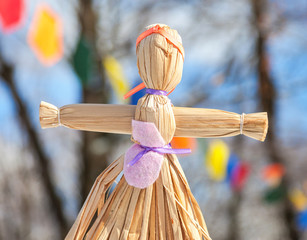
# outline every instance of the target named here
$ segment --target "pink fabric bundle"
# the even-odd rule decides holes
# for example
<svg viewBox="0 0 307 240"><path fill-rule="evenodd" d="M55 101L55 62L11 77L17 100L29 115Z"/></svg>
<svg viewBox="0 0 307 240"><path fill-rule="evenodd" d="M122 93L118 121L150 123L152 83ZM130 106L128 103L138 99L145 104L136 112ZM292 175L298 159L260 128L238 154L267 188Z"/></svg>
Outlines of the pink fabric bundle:
<svg viewBox="0 0 307 240"><path fill-rule="evenodd" d="M125 155L124 164L124 175L128 184L135 187L143 189L154 183L158 177L164 158L163 154L152 151L145 153L134 165L128 165L138 154L144 150L140 145L150 147L165 147L165 142L159 132L154 123L148 122L144 122L132 120L132 135L135 140L141 144L139 145L137 144L132 145L128 150Z"/></svg>

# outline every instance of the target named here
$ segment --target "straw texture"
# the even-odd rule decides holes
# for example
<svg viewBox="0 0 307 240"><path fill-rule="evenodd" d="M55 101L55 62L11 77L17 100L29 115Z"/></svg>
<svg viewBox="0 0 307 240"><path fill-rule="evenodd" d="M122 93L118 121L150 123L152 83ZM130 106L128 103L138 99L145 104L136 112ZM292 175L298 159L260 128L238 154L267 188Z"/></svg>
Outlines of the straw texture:
<svg viewBox="0 0 307 240"><path fill-rule="evenodd" d="M130 105L85 104L75 104L63 106L59 110L54 106L45 102L41 102L40 109L40 121L42 128L48 128L60 126L58 120L58 115L60 111L61 124L66 127L73 129L102 132L125 134L131 134L131 122L136 113L136 106ZM172 110L175 116L175 132L173 136L180 137L208 138L213 137L226 137L240 135L240 114L220 110L212 109L173 107ZM257 140L264 141L267 133L268 125L268 118L266 112L245 114L243 125L243 135L253 138ZM152 113L142 117L143 121L154 121L151 119L160 118L159 110L155 110L155 106L151 106ZM142 106L139 108L138 115L142 115ZM166 127L166 125L160 124L160 131L162 130L162 126ZM166 104L168 100L162 99Z"/></svg>
<svg viewBox="0 0 307 240"><path fill-rule="evenodd" d="M73 226L65 239L131 239L203 239L211 239L208 234L206 225L199 207L191 192L184 174L178 160L175 155L166 155L160 176L154 184L145 189L139 189L128 185L123 175L110 197L106 199L106 192L108 188L120 174L123 167L123 156L112 163L96 180ZM94 218L94 221L90 227L90 223ZM97 214L96 218L93 217Z"/></svg>
<svg viewBox="0 0 307 240"><path fill-rule="evenodd" d="M160 240L211 239L208 232L202 213L190 189L185 176L176 156L172 154L165 154L160 173L155 183L144 189L139 189L128 185L123 174L110 197L106 196L109 188L119 177L123 170L124 154L112 163L96 180L75 222L67 235L66 240L93 239L105 239ZM60 125L74 129L104 132L131 134L131 119L154 123L166 143L170 142L174 136L191 137L219 137L232 136L240 134L240 124L244 135L263 141L267 131L267 117L265 113L246 114L242 123L239 114L211 109L181 108L172 107L169 99L165 96L149 95L147 94L138 101L137 106L81 104L63 106L59 109L48 103L42 102L40 108L40 120L42 128L56 127ZM137 64L139 73L147 88L170 91L181 81L183 58L178 49L159 34L152 34L141 41L137 48ZM177 32L164 25L159 25L180 43L181 39Z"/></svg>
<svg viewBox="0 0 307 240"><path fill-rule="evenodd" d="M159 176L155 183L144 189L139 189L128 185L123 175L109 198L106 198L106 191L120 174L123 169L124 156L122 156L110 165L97 179L74 224L67 236L66 239L141 239L172 239L176 240L191 239L210 239L201 211L191 192L176 155L165 154L164 159ZM176 128L175 116L169 99L164 96L146 95L139 100L136 108L131 106L81 105L64 106L60 110L49 104L41 103L40 120L43 128L59 125L59 118L62 125L72 128L99 131L125 133L131 133L131 122L133 118L137 120L153 122L156 126L166 143L170 142L174 135ZM153 34L143 40L138 46L137 51L139 72L147 87L166 91L170 91L180 82L182 71L183 60L180 53L160 35ZM181 40L177 32L168 28L165 29L180 42ZM59 113L60 117L56 118Z"/></svg>

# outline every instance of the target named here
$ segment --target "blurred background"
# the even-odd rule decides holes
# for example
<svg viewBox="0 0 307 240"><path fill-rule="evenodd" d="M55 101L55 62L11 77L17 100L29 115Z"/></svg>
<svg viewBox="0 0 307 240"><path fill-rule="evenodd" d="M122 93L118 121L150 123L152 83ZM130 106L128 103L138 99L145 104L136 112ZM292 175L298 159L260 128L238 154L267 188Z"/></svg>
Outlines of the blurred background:
<svg viewBox="0 0 307 240"><path fill-rule="evenodd" d="M82 205L96 177L114 160L126 151L131 144L129 136L84 132L61 127L43 130L39 126L39 104L42 99L57 106L76 103L97 103L136 104L142 92L125 101L121 98L127 91L141 82L136 65L135 40L148 24L164 23L177 30L181 36L186 53L182 81L169 97L175 106L214 108L240 113L267 111L269 116L269 131L266 141L262 143L243 136L221 139L174 139L173 144L179 147L190 147L194 150L191 155L179 157L193 193L202 209L211 237L215 240L286 240L307 239L307 137L307 0L190 0L172 1L137 0L132 1L108 0L0 0L0 217L0 239L63 239Z"/></svg>

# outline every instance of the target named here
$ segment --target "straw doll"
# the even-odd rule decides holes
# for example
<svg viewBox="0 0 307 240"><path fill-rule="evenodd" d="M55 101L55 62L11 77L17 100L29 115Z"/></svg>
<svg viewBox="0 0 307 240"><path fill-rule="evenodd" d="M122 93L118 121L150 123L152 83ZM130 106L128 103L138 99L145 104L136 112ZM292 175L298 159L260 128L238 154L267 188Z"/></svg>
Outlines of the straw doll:
<svg viewBox="0 0 307 240"><path fill-rule="evenodd" d="M174 89L181 80L184 57L184 51L179 34L174 30L165 25L158 24L147 27L146 31L138 37L136 50L139 73L146 87L146 95L139 100L137 106L125 105L84 104L67 105L59 109L48 103L42 102L40 109L40 120L43 128L54 127L61 125L71 128L92 131L132 134L131 138L133 145L120 157L111 164L96 180L74 224L65 239L141 239L210 239L204 219L199 207L189 188L186 178L175 154L186 153L188 149L172 149L169 144L174 136L189 137L222 137L243 134L262 141L265 137L267 129L267 118L266 113L259 113L242 115L213 109L177 108L172 106L167 94ZM111 195L106 200L106 192L122 171L124 173Z"/></svg>

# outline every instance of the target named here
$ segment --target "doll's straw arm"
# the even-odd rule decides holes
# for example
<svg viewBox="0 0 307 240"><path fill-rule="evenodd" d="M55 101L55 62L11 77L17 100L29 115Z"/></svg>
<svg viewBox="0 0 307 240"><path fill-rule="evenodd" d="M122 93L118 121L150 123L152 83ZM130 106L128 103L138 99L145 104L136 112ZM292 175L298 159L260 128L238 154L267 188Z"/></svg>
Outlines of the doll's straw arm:
<svg viewBox="0 0 307 240"><path fill-rule="evenodd" d="M245 114L243 119L240 114L213 109L190 108L174 107L173 109L176 121L176 127L175 136L182 137L223 137L239 135L241 126L242 134L261 141L265 141L268 125L267 113L259 113ZM76 104L63 106L59 109L51 104L45 102L41 102L40 109L40 121L42 128L47 128L56 127L60 125L74 129L101 132L127 134L131 134L131 120L134 118L136 106L130 105L85 104Z"/></svg>
<svg viewBox="0 0 307 240"><path fill-rule="evenodd" d="M136 107L137 106L129 105L95 104L76 104L66 105L60 108L58 108L51 104L42 101L40 105L40 109L39 113L41 126L43 129L47 128L51 128L60 126L64 126L73 129L90 131L101 132L125 134L131 134L131 122L134 116Z"/></svg>
<svg viewBox="0 0 307 240"><path fill-rule="evenodd" d="M265 140L268 128L268 120L267 113L263 112L247 114L240 114L214 109L192 108L174 107L174 113L176 121L176 127L175 136L188 137L207 137L205 138L214 137L214 138L221 137L228 137L242 134L257 140L263 141Z"/></svg>

